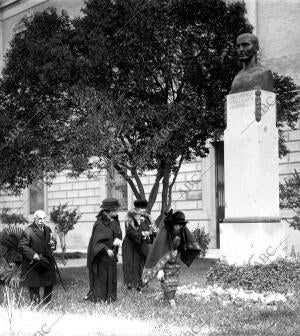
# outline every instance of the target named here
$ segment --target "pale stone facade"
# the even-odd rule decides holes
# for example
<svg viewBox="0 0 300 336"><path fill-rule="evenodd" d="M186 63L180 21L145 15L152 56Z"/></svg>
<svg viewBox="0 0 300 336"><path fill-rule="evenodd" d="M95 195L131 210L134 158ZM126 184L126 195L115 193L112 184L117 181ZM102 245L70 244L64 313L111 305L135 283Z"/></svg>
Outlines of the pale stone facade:
<svg viewBox="0 0 300 336"><path fill-rule="evenodd" d="M284 0L265 0L261 1L247 0L248 16L249 20L254 26L262 47L260 57L263 63L278 72L293 77L297 84L300 85L300 47L297 43L300 32L299 22L300 14L300 2L290 0L288 6ZM190 229L198 224L205 227L212 237L209 256L216 256L218 252L219 240L218 218L223 218L218 213L225 203L222 194L224 190L224 185L222 186L222 165L218 168L216 147L211 146L210 154L207 158L188 163L184 163L174 186L173 201L173 208L183 210L188 218ZM77 180L67 178L64 172L59 175L50 188L45 187L44 207L48 214L52 207L61 203L68 202L71 208L78 207L83 215L76 228L68 234L67 242L69 250L85 250L95 217L100 208L100 203L107 195L106 175L104 171L97 179L90 180L84 177ZM84 4L84 0L5 0L0 2L0 71L3 67L4 56L14 32L22 28L17 24L24 15L52 6L60 10L65 9L71 17L80 15L80 9ZM286 134L290 153L280 161L280 177L281 181L295 169L300 170L300 123L298 123L298 129L294 131L286 129ZM29 193L26 189L21 197L1 197L0 202L0 212L3 207L9 207L14 212L23 213L29 220L33 219L29 213ZM289 246L294 245L296 250L300 251L300 232L289 229L287 224L286 232L289 236ZM149 193L155 177L150 172L142 178L146 191ZM158 215L161 204L159 195L152 214L154 218ZM128 209L132 206L133 196L128 188ZM126 211L121 211L120 216L122 226ZM287 217L292 213L282 211L280 216ZM221 208L216 205L220 201Z"/></svg>

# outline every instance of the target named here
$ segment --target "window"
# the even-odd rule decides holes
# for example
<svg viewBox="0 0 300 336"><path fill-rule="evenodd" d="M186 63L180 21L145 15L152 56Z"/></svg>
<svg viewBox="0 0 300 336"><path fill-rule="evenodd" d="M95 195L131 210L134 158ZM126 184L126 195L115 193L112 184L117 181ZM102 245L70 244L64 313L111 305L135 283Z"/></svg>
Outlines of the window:
<svg viewBox="0 0 300 336"><path fill-rule="evenodd" d="M113 168L107 169L107 177L106 181L107 189L107 197L113 197L119 200L121 206L120 210L127 210L128 208L128 200L127 183L125 179L112 167Z"/></svg>
<svg viewBox="0 0 300 336"><path fill-rule="evenodd" d="M41 180L36 180L30 185L29 190L29 196L30 214L32 214L38 210L44 210L44 184L43 180L39 179Z"/></svg>

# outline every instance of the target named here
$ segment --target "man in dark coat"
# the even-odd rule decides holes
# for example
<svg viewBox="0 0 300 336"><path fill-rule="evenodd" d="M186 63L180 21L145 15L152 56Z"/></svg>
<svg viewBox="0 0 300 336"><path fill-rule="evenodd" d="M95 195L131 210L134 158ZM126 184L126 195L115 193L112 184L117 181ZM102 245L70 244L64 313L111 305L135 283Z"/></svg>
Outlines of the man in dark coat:
<svg viewBox="0 0 300 336"><path fill-rule="evenodd" d="M87 265L89 272L90 289L86 299L96 302L102 301L109 302L115 301L117 297L117 258L118 248L121 244L122 234L119 222L117 216L117 211L120 206L120 204L118 200L114 198L108 198L103 201L101 207L102 209L98 215L97 220L94 225L88 247L87 256Z"/></svg>
<svg viewBox="0 0 300 336"><path fill-rule="evenodd" d="M126 235L123 242L122 247L123 271L123 277L125 286L129 289L135 288L140 291L142 284L141 279L150 244L153 242L153 238L155 235L155 229L150 215L141 210L146 208L148 204L146 200L136 200L134 203L134 208L128 212L125 225Z"/></svg>
<svg viewBox="0 0 300 336"><path fill-rule="evenodd" d="M46 215L44 211L39 210L34 213L34 223L28 226L23 233L19 245L19 250L22 255L21 280L22 285L29 287L29 291L31 302L35 304L40 304L40 288L44 286L44 291L42 303L45 304L49 303L51 299L53 286L56 282L56 274L53 254L53 250L57 246L52 237L51 229L47 226L45 224Z"/></svg>

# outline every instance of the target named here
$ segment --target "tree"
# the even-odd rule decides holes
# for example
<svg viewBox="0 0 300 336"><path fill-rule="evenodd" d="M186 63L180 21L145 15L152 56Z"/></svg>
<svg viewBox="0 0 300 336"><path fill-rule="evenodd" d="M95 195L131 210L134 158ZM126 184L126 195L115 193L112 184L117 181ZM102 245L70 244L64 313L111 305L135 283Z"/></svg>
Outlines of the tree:
<svg viewBox="0 0 300 336"><path fill-rule="evenodd" d="M68 132L68 120L72 116L71 103L65 98L66 90L75 82L79 82L76 76L74 63L76 60L73 56L73 47L70 43L71 24L66 13L58 14L52 9L23 19L26 29L16 34L12 40L6 58L6 63L0 85L0 103L1 117L0 144L0 181L1 189L17 193L32 182L36 178L44 176L51 178L64 168L66 164L64 153L65 148L62 140L64 132Z"/></svg>
<svg viewBox="0 0 300 336"><path fill-rule="evenodd" d="M288 219L290 226L296 230L300 230L300 174L296 169L289 178L285 179L284 183L280 183L280 209L288 209L292 210L295 214L292 218Z"/></svg>
<svg viewBox="0 0 300 336"><path fill-rule="evenodd" d="M50 217L51 221L55 224L55 230L57 233L59 237L63 254L66 252L66 243L65 238L67 234L69 231L74 229L74 226L81 217L81 214L78 214L77 209L73 209L72 211L68 209L67 210L68 204L68 203L64 204L59 204L59 206L55 207L53 207L50 213Z"/></svg>
<svg viewBox="0 0 300 336"><path fill-rule="evenodd" d="M12 225L23 224L23 225L28 223L28 221L24 216L23 214L17 214L13 213L11 214L9 213L10 209L8 208L4 208L3 207L2 212L0 215L0 219L3 224Z"/></svg>
<svg viewBox="0 0 300 336"><path fill-rule="evenodd" d="M149 196L148 212L155 202L160 184L162 184L162 203L160 221L172 202L172 189L182 163L198 156L203 157L208 154L207 141L218 139L224 129L223 101L230 88L231 82L239 67L234 49L236 36L243 32L251 32L252 28L245 19L245 6L240 3L227 4L220 0L205 1L201 0L88 0L83 10L84 16L70 23L66 14L59 15L53 10L47 10L24 22L27 28L14 39L7 57L7 62L1 87L4 95L3 104L8 104L12 115L18 114L26 123L33 110L42 111L35 123L30 119L30 131L26 128L6 153L7 159L21 152L22 158L11 172L4 171L0 181L18 189L28 183L37 172L53 177L60 170L70 168L75 176L93 168L102 169L111 165L126 179L136 197L145 198L145 193L140 177L147 170L155 171L155 181ZM289 78L278 76L277 84L281 101L279 112L280 128L286 120L292 127L298 116L295 109L295 94L283 95L286 88L290 89L294 85ZM33 141L25 145L18 140L29 135ZM19 169L24 159L26 169ZM48 55L52 47L55 55ZM9 116L5 122L10 125Z"/></svg>
<svg viewBox="0 0 300 336"><path fill-rule="evenodd" d="M277 121L277 125L279 133L279 157L282 157L288 154L288 149L286 146L286 142L284 134L284 127L287 126L291 128L291 129L295 129L299 116L299 106L300 100L296 92L297 87L291 78L287 76L283 76L273 72L274 80L274 87L276 95Z"/></svg>
<svg viewBox="0 0 300 336"><path fill-rule="evenodd" d="M113 147L101 148L100 153L105 153L105 157L129 183L136 197L144 197L145 193L140 180L140 174L149 169L156 170L156 179L150 193L148 210L150 211L156 199L160 183L162 184L162 202L161 217L171 204L172 189L182 162L191 160L196 156L204 157L208 152L205 141L219 136L223 127L223 98L230 85L230 76L220 76L224 70L223 62L228 61L228 72L235 68L236 61L233 57L233 43L236 32L252 30L243 17L244 8L240 4L227 7L223 1L118 1L106 1L87 1L83 19L76 21L75 26L82 38L82 55L87 61L89 69L88 81L97 90L105 90L110 93L111 99L120 103L115 115L123 120L124 127L118 130L118 138ZM85 143L92 143L94 138L101 143L98 138L89 136ZM225 24L230 15L231 25ZM96 118L95 123L104 121Z"/></svg>

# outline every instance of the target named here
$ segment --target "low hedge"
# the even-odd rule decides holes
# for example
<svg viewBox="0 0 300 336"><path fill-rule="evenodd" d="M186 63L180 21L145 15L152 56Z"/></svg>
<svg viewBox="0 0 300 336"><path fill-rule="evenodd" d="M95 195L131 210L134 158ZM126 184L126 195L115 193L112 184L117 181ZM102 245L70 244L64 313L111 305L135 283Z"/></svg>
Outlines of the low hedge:
<svg viewBox="0 0 300 336"><path fill-rule="evenodd" d="M66 252L64 253L60 252L56 252L53 254L57 257L67 259L76 259L85 258L87 257L87 253L77 252Z"/></svg>
<svg viewBox="0 0 300 336"><path fill-rule="evenodd" d="M216 263L211 267L207 273L206 278L207 283L211 285L216 284L225 287L241 287L245 289L259 291L257 292L268 291L274 291L282 293L286 293L294 289L295 289L296 284L299 280L300 270L300 262L294 262L283 259L278 259L278 260L265 264L254 264L256 265L247 264L242 266L230 265L226 262L222 261Z"/></svg>

